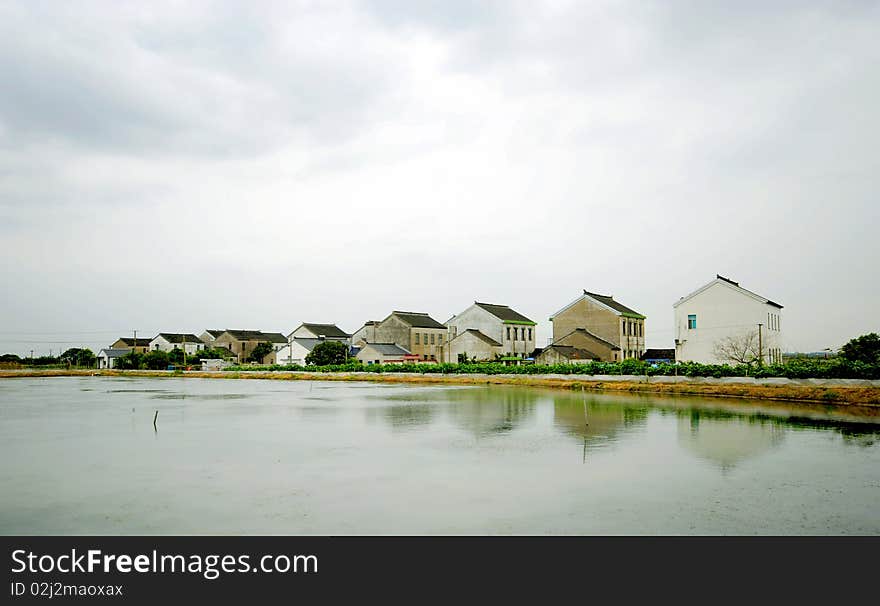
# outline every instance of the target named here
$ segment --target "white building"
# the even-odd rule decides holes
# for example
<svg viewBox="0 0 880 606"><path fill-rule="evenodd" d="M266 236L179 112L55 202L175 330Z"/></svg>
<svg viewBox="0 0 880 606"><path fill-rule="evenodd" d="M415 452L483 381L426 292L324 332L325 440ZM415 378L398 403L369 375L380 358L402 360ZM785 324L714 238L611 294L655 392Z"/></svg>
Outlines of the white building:
<svg viewBox="0 0 880 606"><path fill-rule="evenodd" d="M126 354L131 353L132 349L128 348L106 348L101 350L97 357L98 364L98 368L103 369L111 369L116 367L117 360Z"/></svg>
<svg viewBox="0 0 880 606"><path fill-rule="evenodd" d="M414 363L419 361L419 356L413 354L406 349L394 343L366 343L358 352L356 358L365 364L391 364Z"/></svg>
<svg viewBox="0 0 880 606"><path fill-rule="evenodd" d="M492 359L495 353L505 356L527 357L535 350L536 328L535 322L505 305L474 302L471 306L448 320L445 324L448 332L445 362L458 362L458 354L466 354L470 359L474 354L480 359ZM468 331L477 331L479 336L472 332L467 338L463 338Z"/></svg>
<svg viewBox="0 0 880 606"><path fill-rule="evenodd" d="M754 349L764 363L776 363L782 360L783 343L781 327L782 322L781 311L784 306L741 287L738 283L718 275L715 279L674 303L674 329L677 361L691 361L703 363L722 363L731 361L718 354L717 348L726 342L754 343Z"/></svg>
<svg viewBox="0 0 880 606"><path fill-rule="evenodd" d="M288 338L322 339L339 341L350 345L351 335L347 333L334 324L303 323L290 334Z"/></svg>
<svg viewBox="0 0 880 606"><path fill-rule="evenodd" d="M306 357L316 345L324 341L326 339L312 338L294 338L289 339L288 344L280 347L275 354L275 363L283 365L291 364L302 365L306 364Z"/></svg>
<svg viewBox="0 0 880 606"><path fill-rule="evenodd" d="M204 349L205 345L200 338L193 334L169 333L160 333L150 341L149 351L162 351L169 352L175 349L184 349L185 353L190 355Z"/></svg>

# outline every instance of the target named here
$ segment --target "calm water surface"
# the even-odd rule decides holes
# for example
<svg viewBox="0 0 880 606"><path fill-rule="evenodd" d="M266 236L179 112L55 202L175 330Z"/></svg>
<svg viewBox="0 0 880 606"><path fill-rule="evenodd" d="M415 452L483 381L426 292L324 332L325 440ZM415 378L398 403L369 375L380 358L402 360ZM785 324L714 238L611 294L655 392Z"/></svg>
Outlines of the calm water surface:
<svg viewBox="0 0 880 606"><path fill-rule="evenodd" d="M172 378L156 379L90 377L1 380L0 394L0 534L880 534L880 425L820 409L785 409L779 405L713 400L587 394L507 387L416 386L385 384Z"/></svg>

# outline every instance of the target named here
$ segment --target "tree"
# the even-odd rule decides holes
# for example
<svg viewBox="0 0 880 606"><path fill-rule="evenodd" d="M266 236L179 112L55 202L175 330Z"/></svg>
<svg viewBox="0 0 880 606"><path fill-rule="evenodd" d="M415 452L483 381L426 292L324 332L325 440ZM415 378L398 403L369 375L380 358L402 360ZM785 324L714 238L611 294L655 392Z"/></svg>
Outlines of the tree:
<svg viewBox="0 0 880 606"><path fill-rule="evenodd" d="M167 352L159 350L153 350L143 356L142 364L146 366L146 368L154 370L163 370L168 367L169 361Z"/></svg>
<svg viewBox="0 0 880 606"><path fill-rule="evenodd" d="M251 354L248 359L248 360L253 362L262 363L263 359L269 354L273 352L273 347L271 343L267 342L261 342L252 350Z"/></svg>
<svg viewBox="0 0 880 606"><path fill-rule="evenodd" d="M839 356L851 362L858 361L873 364L880 364L880 336L876 333L869 333L853 339L841 347L839 351Z"/></svg>
<svg viewBox="0 0 880 606"><path fill-rule="evenodd" d="M85 348L70 348L60 355L60 362L70 364L68 365L91 367L95 365L96 357L92 350Z"/></svg>
<svg viewBox="0 0 880 606"><path fill-rule="evenodd" d="M756 363L761 359L761 355L759 347L759 338L757 330L753 330L737 335L725 337L716 342L713 347L713 354L718 360L751 366Z"/></svg>
<svg viewBox="0 0 880 606"><path fill-rule="evenodd" d="M315 346L305 359L306 364L320 366L339 364L345 364L348 357L348 348L345 343L338 341L325 341Z"/></svg>
<svg viewBox="0 0 880 606"><path fill-rule="evenodd" d="M7 353L0 356L0 363L19 363L23 360L16 354Z"/></svg>
<svg viewBox="0 0 880 606"><path fill-rule="evenodd" d="M133 370L140 369L143 363L144 354L143 354L132 351L118 358L114 366L115 368L123 370Z"/></svg>

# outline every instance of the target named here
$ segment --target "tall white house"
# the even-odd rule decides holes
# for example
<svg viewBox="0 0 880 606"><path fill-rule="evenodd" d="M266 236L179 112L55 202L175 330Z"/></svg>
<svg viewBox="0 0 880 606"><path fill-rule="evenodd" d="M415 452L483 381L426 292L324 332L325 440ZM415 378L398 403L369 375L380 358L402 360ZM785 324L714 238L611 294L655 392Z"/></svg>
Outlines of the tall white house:
<svg viewBox="0 0 880 606"><path fill-rule="evenodd" d="M764 363L781 363L783 350L781 305L746 289L730 279L717 275L715 279L677 301L674 305L676 360L706 363L732 362L725 351L732 349L748 349Z"/></svg>

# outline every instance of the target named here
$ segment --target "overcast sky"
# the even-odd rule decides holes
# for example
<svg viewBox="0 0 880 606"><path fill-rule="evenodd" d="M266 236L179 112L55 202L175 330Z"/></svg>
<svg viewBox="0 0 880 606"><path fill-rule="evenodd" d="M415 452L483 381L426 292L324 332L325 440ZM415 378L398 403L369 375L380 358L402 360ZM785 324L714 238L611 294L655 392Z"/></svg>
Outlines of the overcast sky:
<svg viewBox="0 0 880 606"><path fill-rule="evenodd" d="M0 351L46 353L81 343L98 350L122 335L238 328L288 332L303 321L335 322L350 332L397 309L428 312L441 323L476 300L510 305L539 323L539 346L550 336L548 316L586 290L607 294L646 315L648 347L673 347L673 302L720 274L783 305L785 349L815 352L880 328L878 185L880 181L880 2L484 2L434 1L201 3L27 2L0 1L0 236L3 246Z"/></svg>

